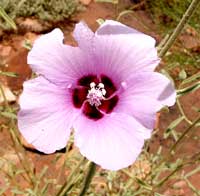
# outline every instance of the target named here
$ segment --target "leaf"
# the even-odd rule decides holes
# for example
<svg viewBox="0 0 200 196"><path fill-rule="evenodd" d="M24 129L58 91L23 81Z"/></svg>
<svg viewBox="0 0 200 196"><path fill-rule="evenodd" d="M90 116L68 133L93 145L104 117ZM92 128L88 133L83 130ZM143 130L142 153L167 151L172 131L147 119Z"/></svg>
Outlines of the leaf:
<svg viewBox="0 0 200 196"><path fill-rule="evenodd" d="M138 184L139 184L144 188L147 190L150 190L151 192L152 188L152 187L142 180L136 177L134 178L137 180Z"/></svg>
<svg viewBox="0 0 200 196"><path fill-rule="evenodd" d="M12 77L18 77L18 74L13 72L6 72L0 71L0 75L2 75Z"/></svg>
<svg viewBox="0 0 200 196"><path fill-rule="evenodd" d="M100 25L101 25L106 21L104 19L100 18L99 18L95 21Z"/></svg>
<svg viewBox="0 0 200 196"><path fill-rule="evenodd" d="M171 122L169 126L167 128L164 134L164 139L166 139L174 128L183 120L184 120L184 116L182 116L178 118Z"/></svg>
<svg viewBox="0 0 200 196"><path fill-rule="evenodd" d="M185 88L177 90L177 98L182 96L188 93L194 92L195 91L200 88L200 81L196 82L196 83L189 86Z"/></svg>
<svg viewBox="0 0 200 196"><path fill-rule="evenodd" d="M121 17L127 14L133 14L135 12L131 10L125 10L121 12L120 12L116 20L119 21Z"/></svg>
<svg viewBox="0 0 200 196"><path fill-rule="evenodd" d="M13 119L17 119L17 118L16 114L9 112L0 112L0 116L1 115L7 118Z"/></svg>
<svg viewBox="0 0 200 196"><path fill-rule="evenodd" d="M17 27L13 20L9 17L2 7L0 5L0 15L14 30L18 29L17 28Z"/></svg>
<svg viewBox="0 0 200 196"><path fill-rule="evenodd" d="M17 189L12 189L11 192L18 195L24 195L24 192L21 191Z"/></svg>
<svg viewBox="0 0 200 196"><path fill-rule="evenodd" d="M119 0L95 0L95 2L103 3L107 3L118 4L119 2Z"/></svg>
<svg viewBox="0 0 200 196"><path fill-rule="evenodd" d="M184 84L196 81L196 80L200 79L200 72L198 73L197 73L188 78L181 83Z"/></svg>
<svg viewBox="0 0 200 196"><path fill-rule="evenodd" d="M187 78L187 74L183 68L179 73L178 77L179 77L180 80L183 80Z"/></svg>
<svg viewBox="0 0 200 196"><path fill-rule="evenodd" d="M166 196L164 195L159 193L155 193L155 195L153 196Z"/></svg>

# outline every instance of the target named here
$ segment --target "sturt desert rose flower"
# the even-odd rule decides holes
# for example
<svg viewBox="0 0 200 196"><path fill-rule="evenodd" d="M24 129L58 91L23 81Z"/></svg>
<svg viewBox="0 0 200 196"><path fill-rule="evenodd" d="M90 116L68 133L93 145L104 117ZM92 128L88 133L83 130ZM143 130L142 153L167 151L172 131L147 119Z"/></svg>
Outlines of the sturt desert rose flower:
<svg viewBox="0 0 200 196"><path fill-rule="evenodd" d="M93 33L83 21L76 25L73 35L78 44L78 48L63 44L63 35L61 31L57 29L37 39L28 55L28 61L33 71L37 74L37 78L25 82L23 92L20 98L20 110L18 114L18 126L20 131L24 138L38 150L45 153L52 153L66 146L72 126L75 131L75 144L80 150L81 154L102 167L111 170L117 170L129 166L136 160L142 149L145 139L150 138L156 119L156 112L160 110L163 106L172 106L175 102L175 91L169 80L164 76L153 71L159 62L155 45L155 40L151 37L122 24L111 20L107 20Z"/></svg>

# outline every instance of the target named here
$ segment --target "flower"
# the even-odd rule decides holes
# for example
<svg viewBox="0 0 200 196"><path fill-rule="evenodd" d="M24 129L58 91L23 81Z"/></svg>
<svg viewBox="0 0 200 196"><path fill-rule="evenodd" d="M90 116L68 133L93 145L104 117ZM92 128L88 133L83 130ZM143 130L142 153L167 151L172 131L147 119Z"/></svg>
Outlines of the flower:
<svg viewBox="0 0 200 196"><path fill-rule="evenodd" d="M40 151L47 153L52 153L65 147L70 134L70 129L73 127L75 131L75 145L79 147L81 153L90 160L98 164L103 168L111 170L117 170L131 165L136 159L141 152L145 139L150 138L156 118L156 112L160 110L163 106L172 106L175 102L175 91L169 80L164 76L153 71L159 62L155 45L155 40L151 37L122 24L111 20L107 20L93 33L83 21L76 25L73 35L78 44L78 48L63 44L63 35L61 31L57 29L37 39L28 55L28 62L33 70L38 76L34 79L25 82L23 92L20 98L20 110L18 114L18 126L20 131L27 141Z"/></svg>

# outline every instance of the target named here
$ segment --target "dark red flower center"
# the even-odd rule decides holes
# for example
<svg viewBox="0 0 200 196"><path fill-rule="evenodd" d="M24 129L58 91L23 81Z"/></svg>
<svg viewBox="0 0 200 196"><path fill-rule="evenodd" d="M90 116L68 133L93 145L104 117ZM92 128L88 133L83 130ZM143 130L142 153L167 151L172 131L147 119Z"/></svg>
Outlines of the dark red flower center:
<svg viewBox="0 0 200 196"><path fill-rule="evenodd" d="M82 111L84 115L86 115L89 119L98 120L102 118L103 118L104 114L102 113L111 113L116 105L117 105L118 100L118 96L116 95L112 96L116 91L117 89L114 84L110 78L104 75L102 75L98 77L94 75L88 75L81 78L77 81L77 87L73 89L72 96L73 103L76 108L81 108L82 106ZM91 105L87 98L89 90L92 88L90 87L91 83L93 83L97 84L102 83L106 92L105 96L103 100L101 100L101 104L98 106L98 110L96 105Z"/></svg>

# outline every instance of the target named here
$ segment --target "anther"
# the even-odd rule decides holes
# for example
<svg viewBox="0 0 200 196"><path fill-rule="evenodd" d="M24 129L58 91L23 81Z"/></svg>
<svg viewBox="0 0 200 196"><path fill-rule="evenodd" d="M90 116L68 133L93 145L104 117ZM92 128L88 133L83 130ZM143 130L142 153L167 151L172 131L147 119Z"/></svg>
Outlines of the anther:
<svg viewBox="0 0 200 196"><path fill-rule="evenodd" d="M90 84L90 88L93 88L97 85L93 82L91 83Z"/></svg>
<svg viewBox="0 0 200 196"><path fill-rule="evenodd" d="M101 106L101 100L104 100L105 98L106 90L104 89L104 85L103 83L99 83L97 86L94 82L90 83L90 88L92 89L88 90L88 94L87 96L88 102L93 106L94 104L97 108L100 104Z"/></svg>
<svg viewBox="0 0 200 196"><path fill-rule="evenodd" d="M99 82L98 87L103 89L104 88L104 84L103 83L100 83Z"/></svg>

